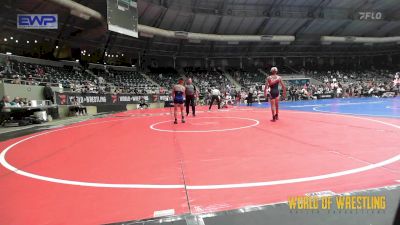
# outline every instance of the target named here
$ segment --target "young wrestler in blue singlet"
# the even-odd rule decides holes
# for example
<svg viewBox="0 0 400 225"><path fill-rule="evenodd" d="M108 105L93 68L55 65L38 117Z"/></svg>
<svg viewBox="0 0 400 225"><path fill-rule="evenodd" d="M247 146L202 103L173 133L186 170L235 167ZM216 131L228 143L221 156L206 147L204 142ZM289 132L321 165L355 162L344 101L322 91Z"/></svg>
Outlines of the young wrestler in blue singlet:
<svg viewBox="0 0 400 225"><path fill-rule="evenodd" d="M173 86L172 95L174 103L174 115L175 119L174 124L177 124L177 110L179 106L181 112L182 118L182 123L185 123L184 113L183 110L183 106L185 99L185 87L183 86L184 82L183 78L182 80L181 78L178 83L179 84L177 84Z"/></svg>

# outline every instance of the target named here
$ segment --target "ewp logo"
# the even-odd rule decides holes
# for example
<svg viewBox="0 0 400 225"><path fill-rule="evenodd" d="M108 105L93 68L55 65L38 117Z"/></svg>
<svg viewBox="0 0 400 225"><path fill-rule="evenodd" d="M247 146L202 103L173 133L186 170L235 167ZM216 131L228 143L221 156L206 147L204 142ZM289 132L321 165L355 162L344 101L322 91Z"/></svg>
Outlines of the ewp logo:
<svg viewBox="0 0 400 225"><path fill-rule="evenodd" d="M56 14L18 14L17 21L17 28L22 29L58 29L58 15Z"/></svg>

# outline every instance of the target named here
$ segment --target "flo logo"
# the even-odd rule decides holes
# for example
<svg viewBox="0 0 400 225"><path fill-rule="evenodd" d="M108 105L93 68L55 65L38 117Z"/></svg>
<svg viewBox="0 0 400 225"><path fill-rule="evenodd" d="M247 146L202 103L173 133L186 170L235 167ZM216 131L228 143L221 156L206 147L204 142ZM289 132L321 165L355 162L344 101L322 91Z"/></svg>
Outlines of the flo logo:
<svg viewBox="0 0 400 225"><path fill-rule="evenodd" d="M360 17L358 18L361 20L381 20L382 18L382 13L380 12L359 12Z"/></svg>

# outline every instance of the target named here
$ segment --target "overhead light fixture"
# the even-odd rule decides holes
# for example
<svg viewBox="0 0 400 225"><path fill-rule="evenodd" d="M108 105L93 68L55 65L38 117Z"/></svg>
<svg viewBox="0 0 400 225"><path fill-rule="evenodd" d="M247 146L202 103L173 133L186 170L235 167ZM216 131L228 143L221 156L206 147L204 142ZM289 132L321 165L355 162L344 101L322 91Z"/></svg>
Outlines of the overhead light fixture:
<svg viewBox="0 0 400 225"><path fill-rule="evenodd" d="M6 55L12 55L12 53L10 52L6 52Z"/></svg>
<svg viewBox="0 0 400 225"><path fill-rule="evenodd" d="M10 39L13 40L13 37L11 35Z"/></svg>
<svg viewBox="0 0 400 225"><path fill-rule="evenodd" d="M77 62L79 62L79 59L74 60Z"/></svg>
<svg viewBox="0 0 400 225"><path fill-rule="evenodd" d="M176 31L174 32L175 36L175 37L183 39L187 39L188 37L188 32L184 31Z"/></svg>
<svg viewBox="0 0 400 225"><path fill-rule="evenodd" d="M31 42L28 40L27 43L28 44Z"/></svg>
<svg viewBox="0 0 400 225"><path fill-rule="evenodd" d="M122 58L124 55L125 54L121 54Z"/></svg>
<svg viewBox="0 0 400 225"><path fill-rule="evenodd" d="M345 40L348 42L354 42L356 39L356 37L352 36L349 36L345 37Z"/></svg>
<svg viewBox="0 0 400 225"><path fill-rule="evenodd" d="M7 42L7 38L4 38L4 41Z"/></svg>
<svg viewBox="0 0 400 225"><path fill-rule="evenodd" d="M15 40L16 43L18 43L18 40Z"/></svg>
<svg viewBox="0 0 400 225"><path fill-rule="evenodd" d="M262 37L261 35L261 40L264 41L269 41L273 40L274 36L272 35L263 35Z"/></svg>
<svg viewBox="0 0 400 225"><path fill-rule="evenodd" d="M37 40L33 41L36 43L37 43Z"/></svg>
<svg viewBox="0 0 400 225"><path fill-rule="evenodd" d="M58 45L54 48L58 49L60 47Z"/></svg>

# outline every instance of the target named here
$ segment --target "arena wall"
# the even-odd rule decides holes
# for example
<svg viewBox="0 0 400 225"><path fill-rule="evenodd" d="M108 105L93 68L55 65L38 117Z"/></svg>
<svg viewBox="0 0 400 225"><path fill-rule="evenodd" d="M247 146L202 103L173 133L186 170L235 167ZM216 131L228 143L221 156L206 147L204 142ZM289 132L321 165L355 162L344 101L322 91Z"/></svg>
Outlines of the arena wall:
<svg viewBox="0 0 400 225"><path fill-rule="evenodd" d="M44 87L42 86L29 85L15 84L1 83L0 86L0 94L1 96L8 95L12 99L16 97L26 98L29 100L44 100L43 91ZM52 88L54 92L58 91L59 93L60 89L61 88L56 87L52 87Z"/></svg>

